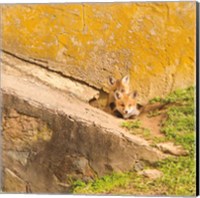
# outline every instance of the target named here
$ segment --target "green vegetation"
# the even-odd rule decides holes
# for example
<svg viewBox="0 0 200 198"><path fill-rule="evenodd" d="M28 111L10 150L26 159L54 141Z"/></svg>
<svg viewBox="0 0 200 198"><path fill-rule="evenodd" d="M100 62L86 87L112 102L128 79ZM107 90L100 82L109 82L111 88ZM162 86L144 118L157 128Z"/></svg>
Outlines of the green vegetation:
<svg viewBox="0 0 200 198"><path fill-rule="evenodd" d="M186 89L179 89L173 92L166 97L165 98L157 97L154 98L149 101L150 104L151 102L151 104L156 102L160 102L164 104L169 103L177 103L175 104L186 102L190 101L191 102L194 104L194 89L196 89L192 86Z"/></svg>
<svg viewBox="0 0 200 198"><path fill-rule="evenodd" d="M156 111L151 111L148 113L148 117L152 117L160 115L162 113L158 110L154 110Z"/></svg>
<svg viewBox="0 0 200 198"><path fill-rule="evenodd" d="M72 191L73 193L90 194L120 194L125 195L129 194L136 195L177 195L181 196L186 195L191 196L195 195L195 145L195 126L194 105L195 87L190 87L183 90L178 90L170 94L164 98L155 98L150 101L151 103L155 102L159 102L164 104L168 104L166 111L167 115L167 119L163 124L161 130L165 135L165 137L154 139L154 142L159 142L170 141L182 146L189 151L189 156L171 157L154 164L153 167L163 172L163 177L153 180L137 174L135 171L126 173L115 173L96 179L92 182L86 183L79 181L74 182ZM149 137L149 133L148 129L142 128L139 120L135 120L137 121L125 122L121 125L132 131L141 129L144 136L145 130Z"/></svg>
<svg viewBox="0 0 200 198"><path fill-rule="evenodd" d="M74 182L73 191L74 193L89 194L87 193L91 194L96 193L94 194L102 193L106 193L115 188L116 187L122 188L128 185L131 180L130 173L116 173L114 174L108 175L94 181L95 182L90 182L87 184L81 181L78 181Z"/></svg>
<svg viewBox="0 0 200 198"><path fill-rule="evenodd" d="M124 122L122 123L122 127L124 127L130 130L133 129L142 127L141 126L141 122L138 120L133 120L135 121Z"/></svg>
<svg viewBox="0 0 200 198"><path fill-rule="evenodd" d="M141 124L140 120L135 120L131 121L127 121L123 122L121 126L128 129L129 130L131 134L138 135L142 136L143 137L148 140L149 139L151 139L151 135L150 130L141 126Z"/></svg>
<svg viewBox="0 0 200 198"><path fill-rule="evenodd" d="M156 102L158 102L169 105L167 109L167 119L163 124L162 129L161 127L161 132L165 134L165 138L160 139L160 141L165 141L169 140L181 145L192 153L191 153L194 157L195 143L195 131L194 133L195 127L195 117L194 113L195 109L194 110L195 105L194 101L195 93L195 88L193 87L189 87L189 88L181 90L177 90L168 95L166 98L157 98L150 100L151 103ZM159 138L157 138L157 141L159 141Z"/></svg>

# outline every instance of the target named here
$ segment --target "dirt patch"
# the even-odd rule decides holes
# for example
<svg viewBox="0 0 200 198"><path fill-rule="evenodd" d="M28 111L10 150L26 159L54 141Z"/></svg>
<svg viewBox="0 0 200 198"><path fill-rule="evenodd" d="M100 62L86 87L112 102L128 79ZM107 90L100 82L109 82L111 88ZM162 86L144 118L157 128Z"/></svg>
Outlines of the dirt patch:
<svg viewBox="0 0 200 198"><path fill-rule="evenodd" d="M142 125L142 127L149 129L151 133L153 136L164 137L164 134L160 132L162 121L163 123L163 119L165 118L165 115L162 114L154 117L149 118L148 115L144 115L138 119L141 121Z"/></svg>
<svg viewBox="0 0 200 198"><path fill-rule="evenodd" d="M162 125L167 118L165 107L164 105L159 103L154 103L156 104L147 104L144 108L144 109L140 115L139 115L138 119L141 121L142 127L149 129L152 135L158 137L164 137L164 135L161 131L161 129Z"/></svg>

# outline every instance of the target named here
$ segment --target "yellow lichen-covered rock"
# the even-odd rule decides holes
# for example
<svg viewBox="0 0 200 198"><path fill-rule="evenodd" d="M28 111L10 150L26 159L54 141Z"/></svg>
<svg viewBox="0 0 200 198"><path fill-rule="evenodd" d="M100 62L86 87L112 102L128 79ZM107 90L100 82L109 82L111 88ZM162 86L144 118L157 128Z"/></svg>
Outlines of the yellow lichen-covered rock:
<svg viewBox="0 0 200 198"><path fill-rule="evenodd" d="M69 4L17 5L6 5L2 6L2 48L14 54L22 55L28 58L40 59L57 63L48 66L54 70L61 72L65 75L70 75L95 87L102 88L106 91L108 90L107 79L109 75L119 77L128 73L131 78L131 85L132 89L137 89L140 94L140 100L143 102L150 98L158 95L162 96L172 90L185 87L194 83L195 53L195 22L196 2L177 2L159 3L154 3L89 3Z"/></svg>

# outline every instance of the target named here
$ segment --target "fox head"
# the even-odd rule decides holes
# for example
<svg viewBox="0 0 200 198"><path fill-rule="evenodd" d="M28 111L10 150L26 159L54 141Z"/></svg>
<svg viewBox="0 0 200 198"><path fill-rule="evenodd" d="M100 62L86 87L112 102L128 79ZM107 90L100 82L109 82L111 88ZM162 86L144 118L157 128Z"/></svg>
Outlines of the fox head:
<svg viewBox="0 0 200 198"><path fill-rule="evenodd" d="M137 108L137 100L136 102L137 93L135 90L134 92L126 94L123 94L119 92L115 92L114 96L115 98L115 109L126 119L132 116L140 115L139 114L139 110Z"/></svg>
<svg viewBox="0 0 200 198"><path fill-rule="evenodd" d="M123 93L127 93L128 95L129 91L129 76L127 75L123 77L124 78L118 79L117 80L113 77L109 77L109 78L108 82L110 86L110 92L119 92L123 94Z"/></svg>

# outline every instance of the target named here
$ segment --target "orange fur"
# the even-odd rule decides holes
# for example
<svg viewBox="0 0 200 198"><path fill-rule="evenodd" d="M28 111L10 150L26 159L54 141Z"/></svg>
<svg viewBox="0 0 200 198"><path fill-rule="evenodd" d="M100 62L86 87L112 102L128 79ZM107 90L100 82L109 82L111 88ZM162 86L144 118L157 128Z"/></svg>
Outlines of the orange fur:
<svg viewBox="0 0 200 198"><path fill-rule="evenodd" d="M136 100L137 92L135 92L128 94L123 94L116 92L114 96L115 98L115 107L114 111L118 111L125 119L130 118L134 116L140 115L139 114L139 110L137 108L137 102Z"/></svg>
<svg viewBox="0 0 200 198"><path fill-rule="evenodd" d="M110 88L108 97L107 102L107 103L108 108L110 104L114 102L115 102L115 96L114 98L115 93L128 94L129 92L129 76L124 76L123 78L119 79L117 79L117 80L112 77L109 78L109 82Z"/></svg>

